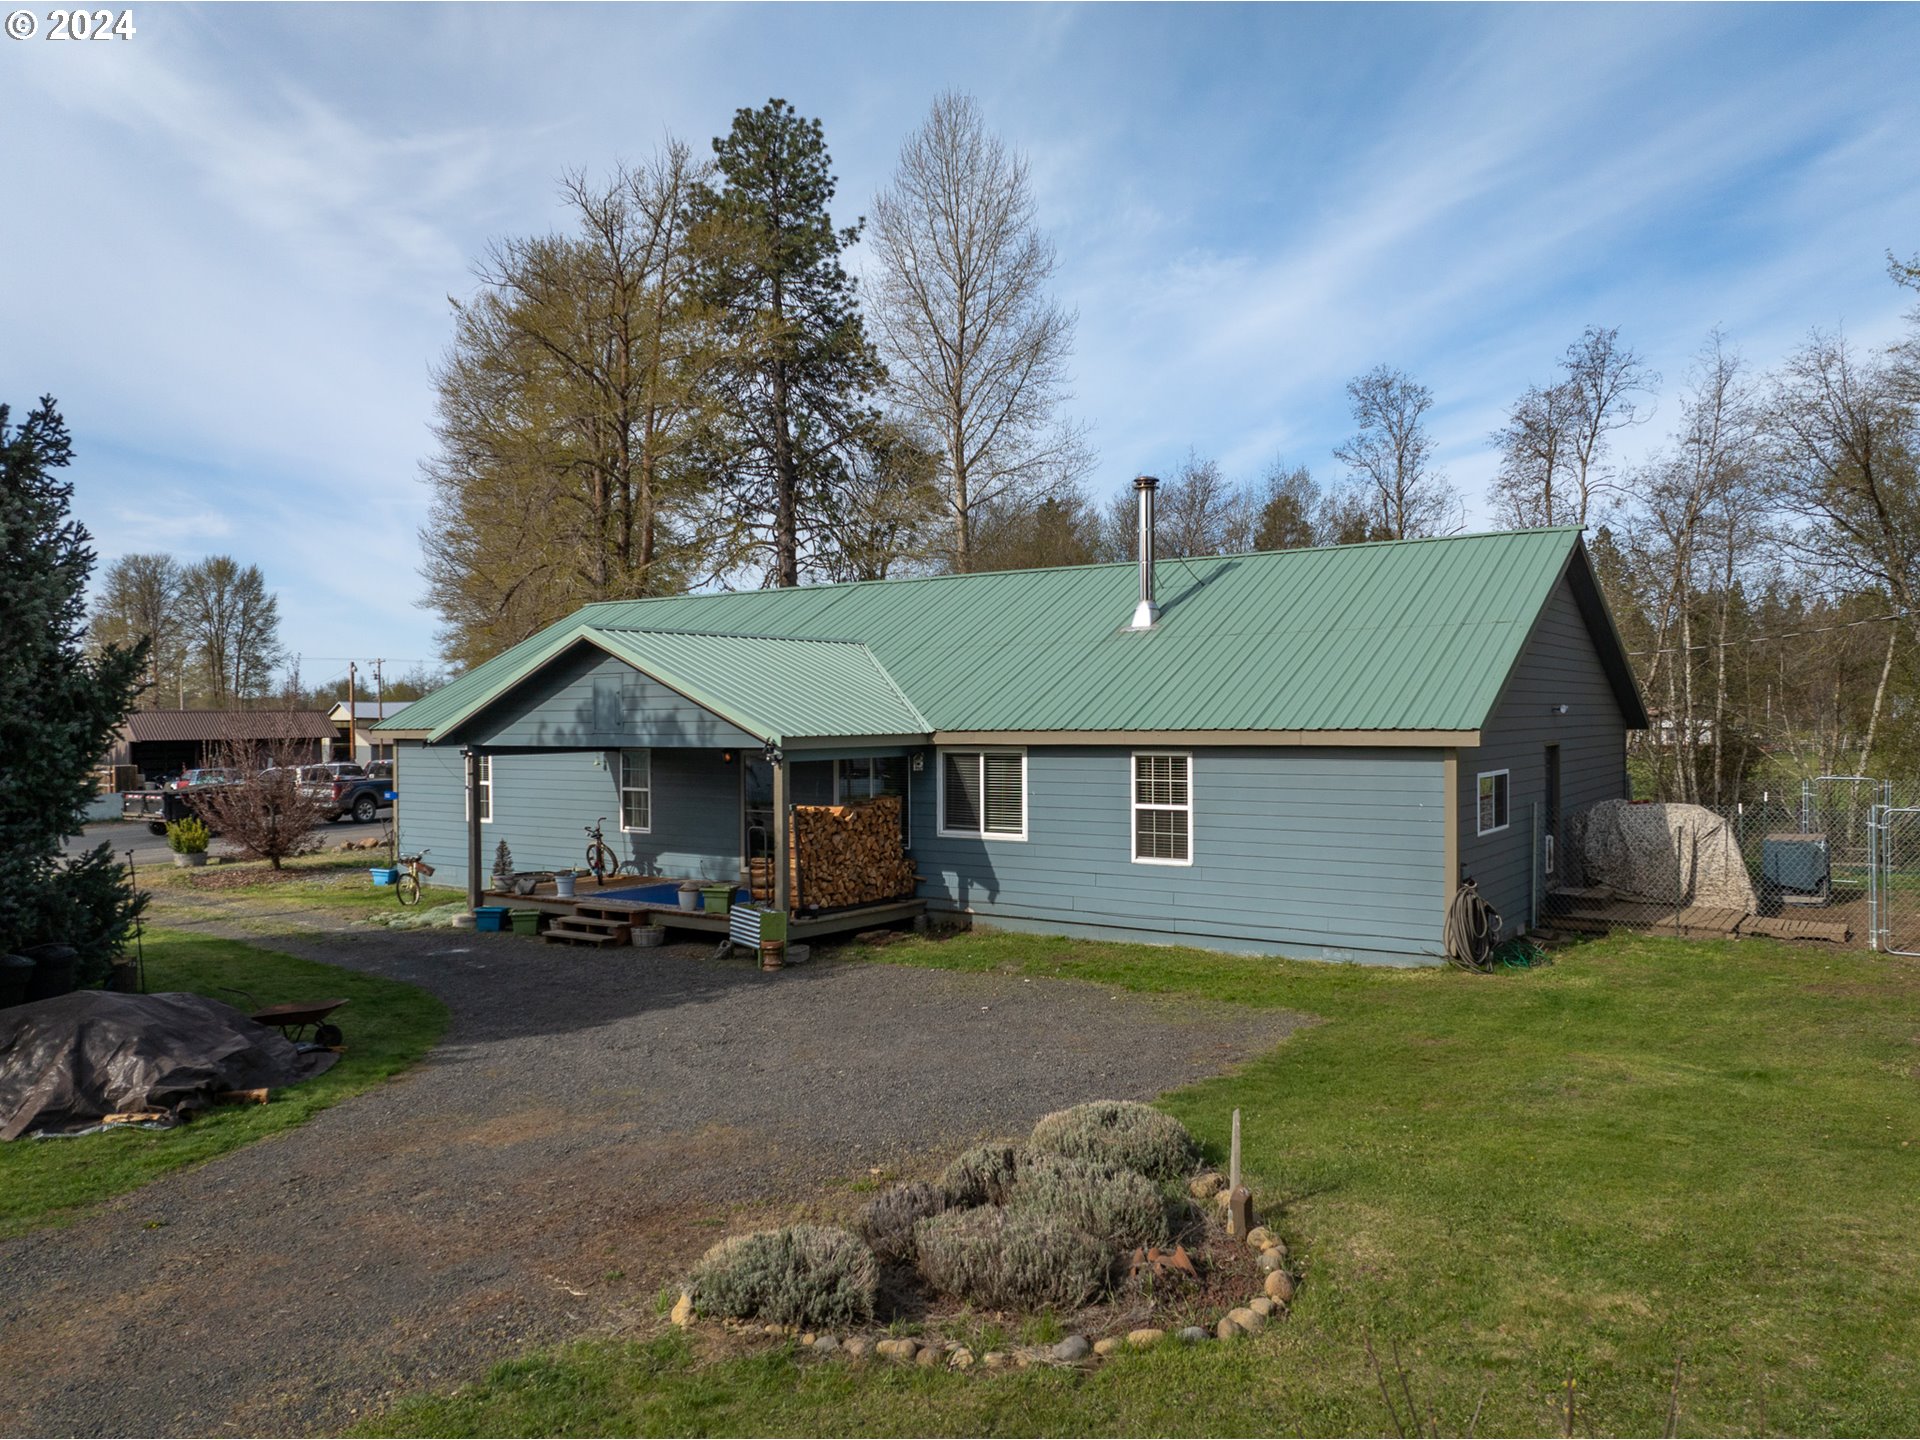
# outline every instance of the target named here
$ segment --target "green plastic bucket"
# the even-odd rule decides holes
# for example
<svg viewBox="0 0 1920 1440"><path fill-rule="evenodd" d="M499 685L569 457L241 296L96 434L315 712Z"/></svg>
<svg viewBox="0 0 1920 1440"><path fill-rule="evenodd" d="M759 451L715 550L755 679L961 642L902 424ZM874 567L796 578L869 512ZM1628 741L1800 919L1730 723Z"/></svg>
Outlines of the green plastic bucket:
<svg viewBox="0 0 1920 1440"><path fill-rule="evenodd" d="M723 916L729 914L733 888L729 885L704 886L701 891L705 911L710 914Z"/></svg>
<svg viewBox="0 0 1920 1440"><path fill-rule="evenodd" d="M536 910L515 909L510 912L511 929L513 933L527 935L538 934L541 912Z"/></svg>

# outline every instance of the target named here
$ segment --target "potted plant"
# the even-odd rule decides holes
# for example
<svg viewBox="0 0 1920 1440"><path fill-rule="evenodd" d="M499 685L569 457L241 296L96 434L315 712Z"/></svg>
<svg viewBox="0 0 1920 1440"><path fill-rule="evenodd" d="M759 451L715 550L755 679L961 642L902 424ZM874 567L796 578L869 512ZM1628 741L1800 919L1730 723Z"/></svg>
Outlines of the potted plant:
<svg viewBox="0 0 1920 1440"><path fill-rule="evenodd" d="M168 822L166 826L167 845L174 853L174 864L179 867L203 866L206 862L211 833L205 823L196 817L189 816L176 821Z"/></svg>
<svg viewBox="0 0 1920 1440"><path fill-rule="evenodd" d="M698 909L701 893L701 886L693 881L684 881L679 885L677 893L679 910L690 912Z"/></svg>

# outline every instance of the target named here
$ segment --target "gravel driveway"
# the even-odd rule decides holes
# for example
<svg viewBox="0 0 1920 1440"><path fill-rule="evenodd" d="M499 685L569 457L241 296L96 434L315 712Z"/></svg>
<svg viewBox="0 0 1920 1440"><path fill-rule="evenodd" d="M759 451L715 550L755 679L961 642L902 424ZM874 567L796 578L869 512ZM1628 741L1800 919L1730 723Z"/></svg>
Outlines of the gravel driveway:
<svg viewBox="0 0 1920 1440"><path fill-rule="evenodd" d="M353 930L271 937L278 948L419 983L448 1001L453 1018L444 1044L410 1074L325 1112L305 1126L109 1203L76 1224L0 1244L0 1432L34 1434L300 1433L336 1431L409 1388L458 1384L526 1348L593 1330L656 1325L654 1295L726 1229L793 1212L843 1213L861 1198L846 1185L877 1167L912 1171L976 1136L1022 1131L1042 1112L1091 1097L1147 1097L1224 1069L1280 1043L1300 1017L1131 996L1084 984L827 960L764 977L748 961L711 962L703 949L579 951L512 936Z"/></svg>

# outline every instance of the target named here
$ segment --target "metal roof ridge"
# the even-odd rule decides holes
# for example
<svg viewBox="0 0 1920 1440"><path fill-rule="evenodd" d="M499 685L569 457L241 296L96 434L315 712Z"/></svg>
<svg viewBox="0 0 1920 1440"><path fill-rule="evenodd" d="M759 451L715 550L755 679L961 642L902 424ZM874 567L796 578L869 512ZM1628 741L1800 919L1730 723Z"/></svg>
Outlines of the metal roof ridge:
<svg viewBox="0 0 1920 1440"><path fill-rule="evenodd" d="M677 629L646 626L589 624L586 628L609 633L645 635L665 635L717 639L736 639L847 646L864 649L869 649L867 641L848 638L764 634L744 631Z"/></svg>

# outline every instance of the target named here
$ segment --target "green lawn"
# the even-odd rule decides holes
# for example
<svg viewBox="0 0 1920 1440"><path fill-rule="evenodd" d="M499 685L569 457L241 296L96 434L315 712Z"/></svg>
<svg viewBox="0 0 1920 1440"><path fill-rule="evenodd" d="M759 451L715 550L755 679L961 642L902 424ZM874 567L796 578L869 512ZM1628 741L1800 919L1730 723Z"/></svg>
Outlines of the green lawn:
<svg viewBox="0 0 1920 1440"><path fill-rule="evenodd" d="M347 997L351 1003L336 1017L346 1034L347 1052L326 1075L276 1094L268 1105L221 1107L171 1131L126 1130L66 1139L16 1141L0 1146L0 1238L69 1218L77 1209L135 1188L171 1170L203 1161L296 1125L335 1102L370 1087L417 1060L437 1041L447 1018L442 1003L416 987L227 940L152 929L145 936L149 991L194 991L245 1008L245 1002L220 987L246 989L263 1005L287 1000Z"/></svg>
<svg viewBox="0 0 1920 1440"><path fill-rule="evenodd" d="M348 854L329 853L290 860L279 873L257 860L191 870L159 867L141 871L141 885L152 890L161 902L191 905L195 899L245 901L254 910L269 906L320 911L343 916L387 918L400 910L393 888L374 886L369 868L386 864L383 851ZM427 884L422 890L420 909L465 899L465 891Z"/></svg>
<svg viewBox="0 0 1920 1440"><path fill-rule="evenodd" d="M1257 1194L1306 1269L1293 1318L1255 1341L1133 1355L1093 1372L947 1375L844 1367L772 1353L709 1363L680 1335L591 1342L503 1365L474 1388L405 1402L369 1430L404 1434L833 1433L1395 1433L1365 1346L1372 1340L1404 1421L1409 1392L1425 1430L1481 1433L1562 1433L1570 1385L1576 1433L1665 1433L1674 1403L1680 1433L1920 1433L1920 971L1914 962L1823 948L1616 938L1566 950L1550 970L1483 978L1442 971L1395 972L1008 936L906 943L871 953L875 961L1078 977L1107 986L1306 1010L1326 1020L1240 1072L1166 1097L1217 1156L1239 1105Z"/></svg>

